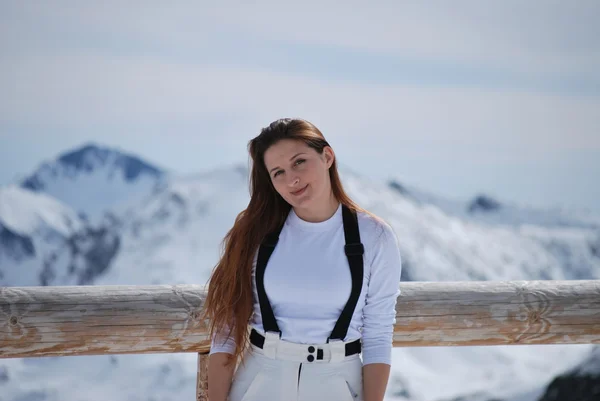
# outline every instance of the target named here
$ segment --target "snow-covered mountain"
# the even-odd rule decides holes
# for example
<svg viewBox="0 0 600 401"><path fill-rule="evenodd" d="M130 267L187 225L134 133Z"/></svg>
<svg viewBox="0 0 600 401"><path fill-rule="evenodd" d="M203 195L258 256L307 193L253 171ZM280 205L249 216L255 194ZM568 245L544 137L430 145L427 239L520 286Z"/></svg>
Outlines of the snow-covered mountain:
<svg viewBox="0 0 600 401"><path fill-rule="evenodd" d="M0 189L0 285L24 286L35 285L63 285L88 284L108 267L118 249L119 241L117 234L106 227L93 228L73 210L59 201L45 194L31 191L12 185Z"/></svg>
<svg viewBox="0 0 600 401"><path fill-rule="evenodd" d="M87 144L79 148L60 155L56 160L44 163L31 175L22 180L20 186L38 192L43 192L63 202L92 220L97 221L102 217L104 212L109 210L115 213L121 213L123 209L147 195L153 188L166 175L165 171L130 154L117 150L92 144Z"/></svg>
<svg viewBox="0 0 600 401"><path fill-rule="evenodd" d="M130 214L123 220L121 229L122 251L118 254L109 271L94 283L101 285L117 283L124 284L154 284L205 283L212 268L218 260L221 242L237 215L248 203L247 180L247 172L243 167L234 166L192 176L175 178L156 190L152 197L146 199L135 208L135 212Z"/></svg>
<svg viewBox="0 0 600 401"><path fill-rule="evenodd" d="M493 224L459 216L446 210L442 205L452 203L439 197L437 203L426 203L420 200L415 200L414 195L404 193L383 184L372 183L346 170L344 175L346 187L361 205L383 217L393 226L400 240L403 256L403 280L424 281L479 280L515 280L600 278L600 227L580 226L576 219L572 226L561 224L536 225L532 223L515 224L513 219L510 224Z"/></svg>
<svg viewBox="0 0 600 401"><path fill-rule="evenodd" d="M521 205L514 202L502 201L492 196L484 194L479 194L468 200L453 199L423 190L412 185L403 183L397 179L393 179L388 182L388 187L419 204L431 207L437 207L447 214L466 220L493 225L508 225L512 226L531 225L546 227L575 227L600 229L600 216L588 210L561 208L542 208L526 205Z"/></svg>
<svg viewBox="0 0 600 401"><path fill-rule="evenodd" d="M449 209L442 197L429 203L413 191L405 194L385 183L378 184L342 167L341 174L345 186L352 198L390 223L398 236L403 256L403 280L437 281L452 280L579 279L600 277L600 229L570 216L544 219L542 225L526 218L495 224L492 220L482 221ZM232 166L192 176L170 177L154 188L150 196L138 199L134 211L120 217L117 224L104 226L108 236L119 243L105 270L93 280L93 284L151 284L204 283L218 258L221 240L248 200L246 166ZM592 345L546 345L540 346L448 347L396 348L387 399L419 401L489 401L493 400L528 401L538 400L547 385L558 376L584 362L591 354ZM194 397L196 368L194 355L175 354L171 355L132 355L0 360L0 394L11 394L9 400L96 400L105 399L174 400ZM21 264L15 263L12 267L21 271Z"/></svg>

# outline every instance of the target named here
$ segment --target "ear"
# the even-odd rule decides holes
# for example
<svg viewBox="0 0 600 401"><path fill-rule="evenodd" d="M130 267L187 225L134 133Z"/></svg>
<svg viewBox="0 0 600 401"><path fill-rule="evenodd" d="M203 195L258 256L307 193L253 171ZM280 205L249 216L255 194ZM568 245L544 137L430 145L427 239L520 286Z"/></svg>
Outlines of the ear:
<svg viewBox="0 0 600 401"><path fill-rule="evenodd" d="M323 149L323 155L325 159L326 165L327 163L327 168L331 167L335 159L335 154L333 150L330 146L325 146Z"/></svg>

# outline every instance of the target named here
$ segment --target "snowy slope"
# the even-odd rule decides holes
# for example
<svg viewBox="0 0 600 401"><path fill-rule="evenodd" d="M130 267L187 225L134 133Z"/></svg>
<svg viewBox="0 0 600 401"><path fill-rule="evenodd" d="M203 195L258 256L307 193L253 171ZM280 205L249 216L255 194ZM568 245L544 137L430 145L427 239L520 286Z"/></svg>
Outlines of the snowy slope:
<svg viewBox="0 0 600 401"><path fill-rule="evenodd" d="M140 203L135 212L123 222L122 235L122 249L108 272L97 280L95 284L165 284L194 283L205 284L212 268L218 260L222 239L233 223L236 216L248 203L247 172L241 167L236 166L193 176L176 178L156 191L153 196Z"/></svg>
<svg viewBox="0 0 600 401"><path fill-rule="evenodd" d="M577 399L581 401L595 401L600 399L600 347L596 346L586 359L573 369L563 374L553 380L548 386L540 401L559 401L569 397L578 397Z"/></svg>
<svg viewBox="0 0 600 401"><path fill-rule="evenodd" d="M46 234L55 233L61 235L66 235L81 227L80 219L72 209L47 195L39 194L19 188L15 186L0 187L0 222L6 228L20 235L25 236L36 234Z"/></svg>
<svg viewBox="0 0 600 401"><path fill-rule="evenodd" d="M34 193L15 186L0 188L0 284L17 285L40 285L41 266L46 257L55 250L64 246L66 239L82 227L82 222L75 212L65 205L46 195Z"/></svg>
<svg viewBox="0 0 600 401"><path fill-rule="evenodd" d="M575 223L571 225L493 224L460 217L439 207L402 194L385 184L376 184L344 168L341 173L347 191L361 205L386 219L397 233L403 256L403 280L494 280L600 278L600 238L598 229ZM191 283L204 284L218 257L220 241L248 200L246 169L240 165L193 176L172 178L140 202L119 226L120 248L107 270L94 280L94 284L159 284ZM388 400L427 400L436 401L458 399L477 401L531 396L558 375L580 363L591 352L588 346L545 346L431 347L394 349ZM15 399L72 400L150 400L168 400L191 399L194 395L196 367L194 355L129 355L0 361L0 388ZM2 371L8 379L2 383Z"/></svg>
<svg viewBox="0 0 600 401"><path fill-rule="evenodd" d="M358 203L386 219L394 228L399 238L403 254L403 280L424 281L569 279L600 278L600 228L579 227L575 222L573 226L538 226L531 224L504 224L494 225L460 217L446 211L437 204L424 203L387 186L370 182L351 172L345 171L345 186Z"/></svg>
<svg viewBox="0 0 600 401"><path fill-rule="evenodd" d="M35 285L60 285L89 283L108 266L117 249L118 237L105 227L97 228L90 227L75 211L59 201L45 194L37 193L16 186L0 187L0 285L22 286Z"/></svg>
<svg viewBox="0 0 600 401"><path fill-rule="evenodd" d="M523 394L514 397L505 401L525 401L535 399L541 401L561 401L566 400L589 401L595 401L600 400L600 346L595 346L585 359L572 368L565 371L548 383Z"/></svg>
<svg viewBox="0 0 600 401"><path fill-rule="evenodd" d="M56 160L44 163L31 175L23 180L21 184L24 188L48 194L60 200L79 212L82 212L93 221L98 221L102 216L104 211L109 210L117 214L121 214L124 208L149 193L165 174L162 170L132 155L127 154L114 149L103 147L93 144L89 144L60 155Z"/></svg>
<svg viewBox="0 0 600 401"><path fill-rule="evenodd" d="M390 188L419 204L441 209L445 213L466 220L493 225L508 225L512 226L527 225L533 225L545 227L575 227L600 229L600 216L588 210L561 208L544 209L500 200L485 194L479 194L468 200L453 199L425 191L412 185L406 184L397 179L392 179L387 183Z"/></svg>

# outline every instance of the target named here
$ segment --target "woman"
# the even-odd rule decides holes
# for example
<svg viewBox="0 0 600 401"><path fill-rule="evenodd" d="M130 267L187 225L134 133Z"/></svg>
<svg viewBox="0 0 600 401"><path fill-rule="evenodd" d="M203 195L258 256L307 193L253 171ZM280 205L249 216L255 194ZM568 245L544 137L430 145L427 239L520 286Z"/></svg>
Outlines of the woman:
<svg viewBox="0 0 600 401"><path fill-rule="evenodd" d="M338 173L335 154L317 127L307 121L298 119L279 119L263 129L248 145L252 163L250 182L251 197L247 208L240 213L224 240L224 252L209 281L204 317L210 321L209 333L212 340L208 372L209 401L304 401L383 400L390 372L393 327L401 272L401 259L395 234L387 223L355 204L344 191Z"/></svg>

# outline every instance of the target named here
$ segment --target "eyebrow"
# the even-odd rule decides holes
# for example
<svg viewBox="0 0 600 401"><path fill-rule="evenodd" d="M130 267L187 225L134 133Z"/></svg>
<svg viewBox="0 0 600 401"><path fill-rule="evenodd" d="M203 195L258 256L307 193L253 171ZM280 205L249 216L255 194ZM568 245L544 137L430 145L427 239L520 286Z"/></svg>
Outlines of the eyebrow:
<svg viewBox="0 0 600 401"><path fill-rule="evenodd" d="M294 159L296 157L302 154L306 154L304 152L300 152L293 156L289 159L290 161ZM271 173L275 170L281 167L278 166L273 168L268 172Z"/></svg>

